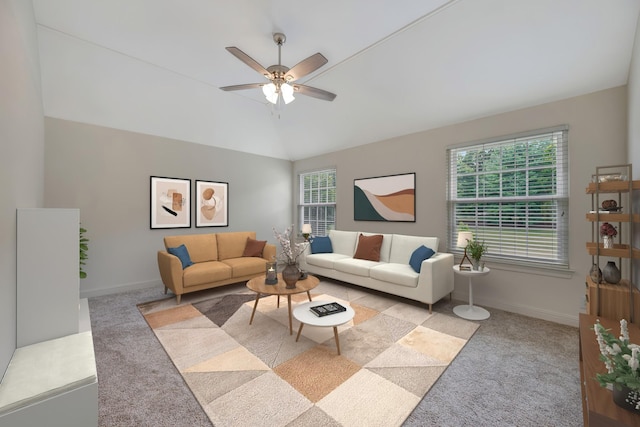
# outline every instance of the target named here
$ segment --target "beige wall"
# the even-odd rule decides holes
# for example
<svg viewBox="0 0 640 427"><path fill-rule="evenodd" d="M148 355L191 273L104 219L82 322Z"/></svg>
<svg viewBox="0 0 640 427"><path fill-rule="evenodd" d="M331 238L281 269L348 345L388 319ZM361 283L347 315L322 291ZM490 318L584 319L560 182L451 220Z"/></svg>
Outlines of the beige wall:
<svg viewBox="0 0 640 427"><path fill-rule="evenodd" d="M88 230L89 248L86 269L88 277L80 281L81 297L88 297L130 289L161 285L156 258L157 250L163 248L162 238L166 235L252 230L257 232L257 238L275 243L272 226L282 229L291 224L292 186L291 162L159 137L51 118L45 120L46 148L45 175L45 206L53 208L79 208L81 223ZM195 190L195 180L223 181L229 183L229 227L196 228L192 211L192 227L180 229L150 229L150 176L174 177L192 180L192 198Z"/></svg>
<svg viewBox="0 0 640 427"><path fill-rule="evenodd" d="M0 201L0 285L0 378L4 372L16 346L16 208L42 207L44 186L43 177L44 139L42 102L34 15L31 2L22 0L0 0L0 86L0 144L2 151L0 158Z"/></svg>
<svg viewBox="0 0 640 427"><path fill-rule="evenodd" d="M597 165L626 163L626 87L618 87L596 93L423 132L295 162L294 173L330 166L337 167L338 193L337 229L410 234L440 237L442 251L447 251L446 166L446 148L455 144L565 124L569 126L570 195L569 224L571 272L556 274L534 269L515 269L504 265L490 264L493 272L475 286L474 297L476 303L567 324L577 324L577 314L583 306L585 277L592 262L585 249L586 236L590 236L590 228L584 216L591 203L584 190ZM353 179L401 173L416 172L416 206L417 222L410 223L361 222L353 220ZM466 299L468 290L466 281L456 278L455 298Z"/></svg>

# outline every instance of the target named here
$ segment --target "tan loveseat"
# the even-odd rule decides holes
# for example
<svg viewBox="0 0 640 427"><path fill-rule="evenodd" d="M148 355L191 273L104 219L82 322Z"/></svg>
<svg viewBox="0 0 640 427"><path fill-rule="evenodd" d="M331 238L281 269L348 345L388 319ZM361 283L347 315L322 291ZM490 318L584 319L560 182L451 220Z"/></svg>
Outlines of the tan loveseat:
<svg viewBox="0 0 640 427"><path fill-rule="evenodd" d="M164 238L165 251L158 251L157 257L161 278L165 288L165 294L169 288L176 296L179 304L183 294L245 281L265 273L265 262L274 258L276 254L275 245L266 243L259 256L245 256L245 251L260 245L256 240L256 232L226 232L206 234L168 236ZM183 269L182 260L166 251L170 248L177 248L184 244L188 252L188 256L193 264Z"/></svg>

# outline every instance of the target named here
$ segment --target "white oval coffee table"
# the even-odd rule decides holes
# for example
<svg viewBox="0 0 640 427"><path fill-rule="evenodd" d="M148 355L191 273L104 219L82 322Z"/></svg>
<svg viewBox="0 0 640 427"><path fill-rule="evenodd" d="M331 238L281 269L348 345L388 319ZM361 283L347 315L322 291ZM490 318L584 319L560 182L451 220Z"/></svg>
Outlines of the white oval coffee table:
<svg viewBox="0 0 640 427"><path fill-rule="evenodd" d="M293 312L293 317L301 323L297 334L296 341L298 341L302 330L305 324L312 326L325 327L333 327L334 334L337 350L337 354L340 355L340 348L337 327L346 323L353 319L355 312L349 305L344 304L340 304L346 307L346 311L321 317L317 316L310 311L311 307L317 306L333 302L335 301L314 301L297 305Z"/></svg>

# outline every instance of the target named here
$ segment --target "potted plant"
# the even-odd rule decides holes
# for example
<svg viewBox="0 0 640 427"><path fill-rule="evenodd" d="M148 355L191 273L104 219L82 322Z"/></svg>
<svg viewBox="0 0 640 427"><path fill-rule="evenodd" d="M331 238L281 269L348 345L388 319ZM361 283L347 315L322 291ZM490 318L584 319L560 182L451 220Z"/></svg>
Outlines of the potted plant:
<svg viewBox="0 0 640 427"><path fill-rule="evenodd" d="M629 342L627 321L623 318L620 322L620 337L614 335L597 321L593 327L600 350L600 360L604 362L607 369L607 374L596 374L596 379L602 387L612 388L613 401L623 408L633 411L640 411L640 346Z"/></svg>
<svg viewBox="0 0 640 427"><path fill-rule="evenodd" d="M83 271L83 265L85 265L88 258L87 252L88 250L88 244L89 240L83 235L88 231L84 228L80 226L79 233L79 277L82 279L87 277L86 271Z"/></svg>
<svg viewBox="0 0 640 427"><path fill-rule="evenodd" d="M472 240L468 241L467 252L473 261L472 262L474 270L478 270L479 268L481 258L486 252L487 254L488 247L485 243L478 240L475 238Z"/></svg>

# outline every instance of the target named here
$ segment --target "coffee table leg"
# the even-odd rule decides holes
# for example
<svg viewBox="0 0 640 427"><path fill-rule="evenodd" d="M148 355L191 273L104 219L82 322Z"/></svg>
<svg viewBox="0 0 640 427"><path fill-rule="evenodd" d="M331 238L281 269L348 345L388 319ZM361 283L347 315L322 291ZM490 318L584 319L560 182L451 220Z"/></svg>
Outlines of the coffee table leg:
<svg viewBox="0 0 640 427"><path fill-rule="evenodd" d="M289 319L290 335L292 335L292 318L291 299L291 295L287 295L288 311Z"/></svg>
<svg viewBox="0 0 640 427"><path fill-rule="evenodd" d="M251 325L254 318L254 317L258 303L260 297L260 293L257 293L257 294L253 309L249 324Z"/></svg>
<svg viewBox="0 0 640 427"><path fill-rule="evenodd" d="M280 306L280 295L278 295L277 298L277 308L281 307Z"/></svg>
<svg viewBox="0 0 640 427"><path fill-rule="evenodd" d="M338 335L338 330L336 326L333 327L334 335L335 339L337 348L337 354L339 355L341 354L340 349L340 347Z"/></svg>
<svg viewBox="0 0 640 427"><path fill-rule="evenodd" d="M312 301L311 294L310 296L310 291L307 291L308 298L310 302Z"/></svg>
<svg viewBox="0 0 640 427"><path fill-rule="evenodd" d="M300 325L297 335L296 340L297 343L301 334L301 332L303 328L304 323L301 322Z"/></svg>

